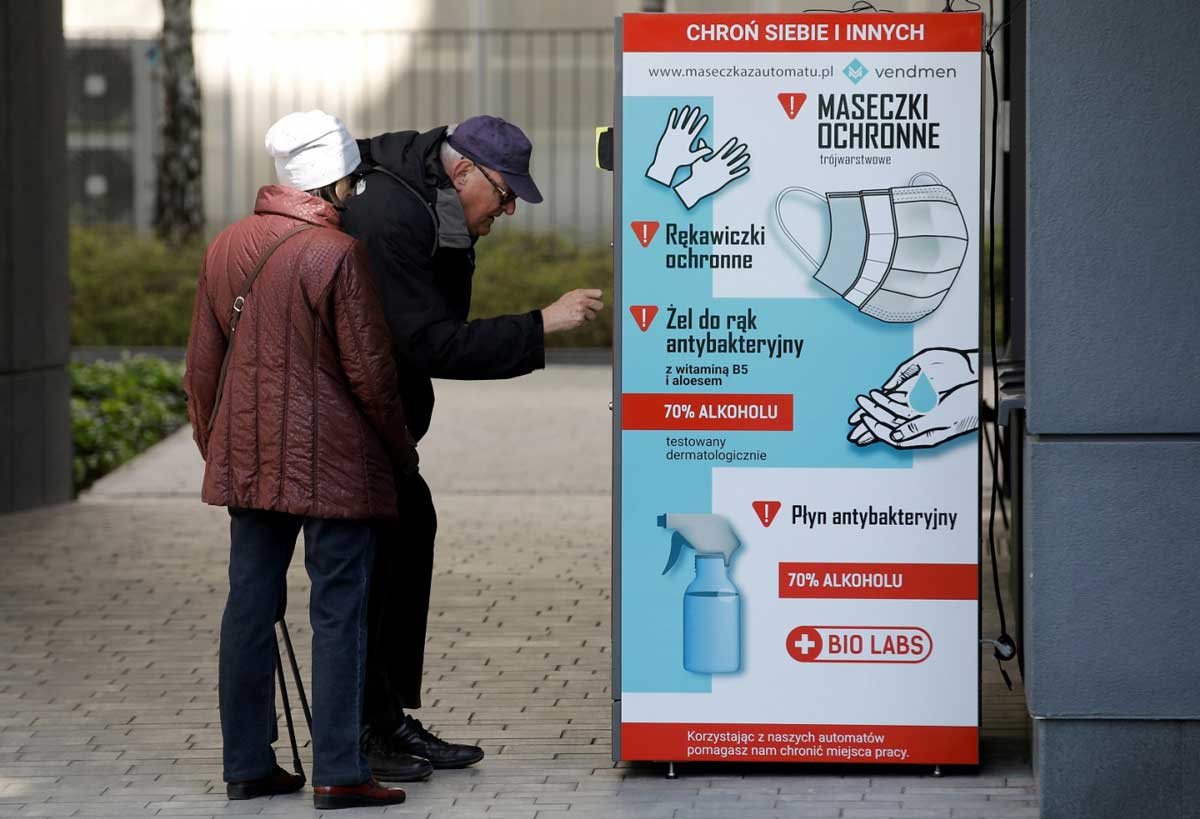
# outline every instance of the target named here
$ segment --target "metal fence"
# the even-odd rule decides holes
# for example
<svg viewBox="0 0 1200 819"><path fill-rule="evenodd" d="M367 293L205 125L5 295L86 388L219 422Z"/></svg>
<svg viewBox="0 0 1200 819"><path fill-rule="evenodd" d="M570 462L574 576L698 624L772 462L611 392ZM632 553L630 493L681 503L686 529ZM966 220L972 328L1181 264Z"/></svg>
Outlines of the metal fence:
<svg viewBox="0 0 1200 819"><path fill-rule="evenodd" d="M557 232L585 241L607 241L611 232L612 178L594 167L595 126L612 123L613 72L612 29L364 31L360 30L244 33L230 30L198 30L193 46L203 98L204 195L207 227L212 233L249 212L258 186L274 182L273 164L263 149L263 135L271 123L289 111L321 108L339 115L357 137L389 131L433 128L479 113L498 114L521 126L534 142L533 173L547 200L542 206L520 206L506 229ZM123 223L145 230L152 224L159 123L162 111L157 42L112 31L68 39L68 168L73 220L82 223Z"/></svg>

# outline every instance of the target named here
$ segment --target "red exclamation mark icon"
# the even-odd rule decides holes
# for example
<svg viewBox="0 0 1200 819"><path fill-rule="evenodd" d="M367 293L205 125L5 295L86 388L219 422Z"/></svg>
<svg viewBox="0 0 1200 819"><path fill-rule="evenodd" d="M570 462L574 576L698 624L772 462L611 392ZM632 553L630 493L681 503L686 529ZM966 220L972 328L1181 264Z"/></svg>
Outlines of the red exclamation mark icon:
<svg viewBox="0 0 1200 819"><path fill-rule="evenodd" d="M807 95L802 93L781 93L777 95L778 99L789 119L794 120L807 99Z"/></svg>
<svg viewBox="0 0 1200 819"><path fill-rule="evenodd" d="M631 227L643 249L648 246L656 234L660 223L656 221L632 221Z"/></svg>
<svg viewBox="0 0 1200 819"><path fill-rule="evenodd" d="M774 520L782 505L780 501L774 500L759 500L752 503L756 515L764 527L770 527Z"/></svg>
<svg viewBox="0 0 1200 819"><path fill-rule="evenodd" d="M640 330L645 333L648 330L659 310L658 306L650 305L634 305L630 307L630 312Z"/></svg>

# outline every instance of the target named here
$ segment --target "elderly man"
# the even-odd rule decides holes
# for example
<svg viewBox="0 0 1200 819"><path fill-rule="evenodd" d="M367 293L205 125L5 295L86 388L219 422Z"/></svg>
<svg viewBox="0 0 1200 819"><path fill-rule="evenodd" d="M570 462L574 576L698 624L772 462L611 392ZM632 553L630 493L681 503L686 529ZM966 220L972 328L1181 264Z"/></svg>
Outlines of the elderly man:
<svg viewBox="0 0 1200 819"><path fill-rule="evenodd" d="M532 145L521 129L497 117L479 115L450 128L389 133L359 142L364 176L343 215L343 229L364 243L393 340L400 390L411 432L418 440L428 431L434 400L431 378L494 379L521 376L544 366L544 335L577 328L602 310L601 290L573 290L539 311L468 321L476 241L489 233L496 219L515 213L518 198L533 204L543 199L528 170ZM369 646L362 748L376 778L405 782L427 778L435 768L466 767L484 758L480 747L443 742L403 709L419 708L436 517L429 489L420 475L398 476L399 520L381 525L371 585Z"/></svg>

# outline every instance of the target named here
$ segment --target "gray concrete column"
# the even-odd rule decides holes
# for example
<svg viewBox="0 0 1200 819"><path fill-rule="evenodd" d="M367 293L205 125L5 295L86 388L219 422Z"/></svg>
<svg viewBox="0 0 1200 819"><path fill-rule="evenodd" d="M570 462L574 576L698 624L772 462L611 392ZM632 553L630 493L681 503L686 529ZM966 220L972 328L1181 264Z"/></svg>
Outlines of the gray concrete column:
<svg viewBox="0 0 1200 819"><path fill-rule="evenodd" d="M1189 6L1150 6L1118 0L1060 0L1028 3L1027 418L1024 501L1026 691L1035 726L1035 765L1045 818L1179 819L1200 816L1200 554L1200 354L1200 220L1196 219L1200 188L1200 47L1200 16Z"/></svg>
<svg viewBox="0 0 1200 819"><path fill-rule="evenodd" d="M66 367L69 354L69 288L67 264L64 53L61 0L5 1L0 3L0 167L5 178L0 189L0 471L0 513L70 499L71 493L70 379Z"/></svg>

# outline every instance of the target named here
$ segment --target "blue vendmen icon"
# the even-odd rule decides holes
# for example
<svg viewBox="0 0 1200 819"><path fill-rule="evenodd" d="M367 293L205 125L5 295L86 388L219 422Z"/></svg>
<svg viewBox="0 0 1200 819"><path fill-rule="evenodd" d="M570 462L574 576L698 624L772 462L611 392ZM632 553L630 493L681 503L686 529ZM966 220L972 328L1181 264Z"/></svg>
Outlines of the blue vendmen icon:
<svg viewBox="0 0 1200 819"><path fill-rule="evenodd" d="M843 69L843 73L855 86L867 76L868 71L866 66L856 58Z"/></svg>
<svg viewBox="0 0 1200 819"><path fill-rule="evenodd" d="M740 594L728 575L730 559L741 543L729 523L721 516L710 514L686 514L668 513L658 517L658 526L673 530L670 555L662 574L667 573L677 562L684 546L695 550L695 577L685 592L683 619L683 663L686 670L699 673L728 673L740 670Z"/></svg>

